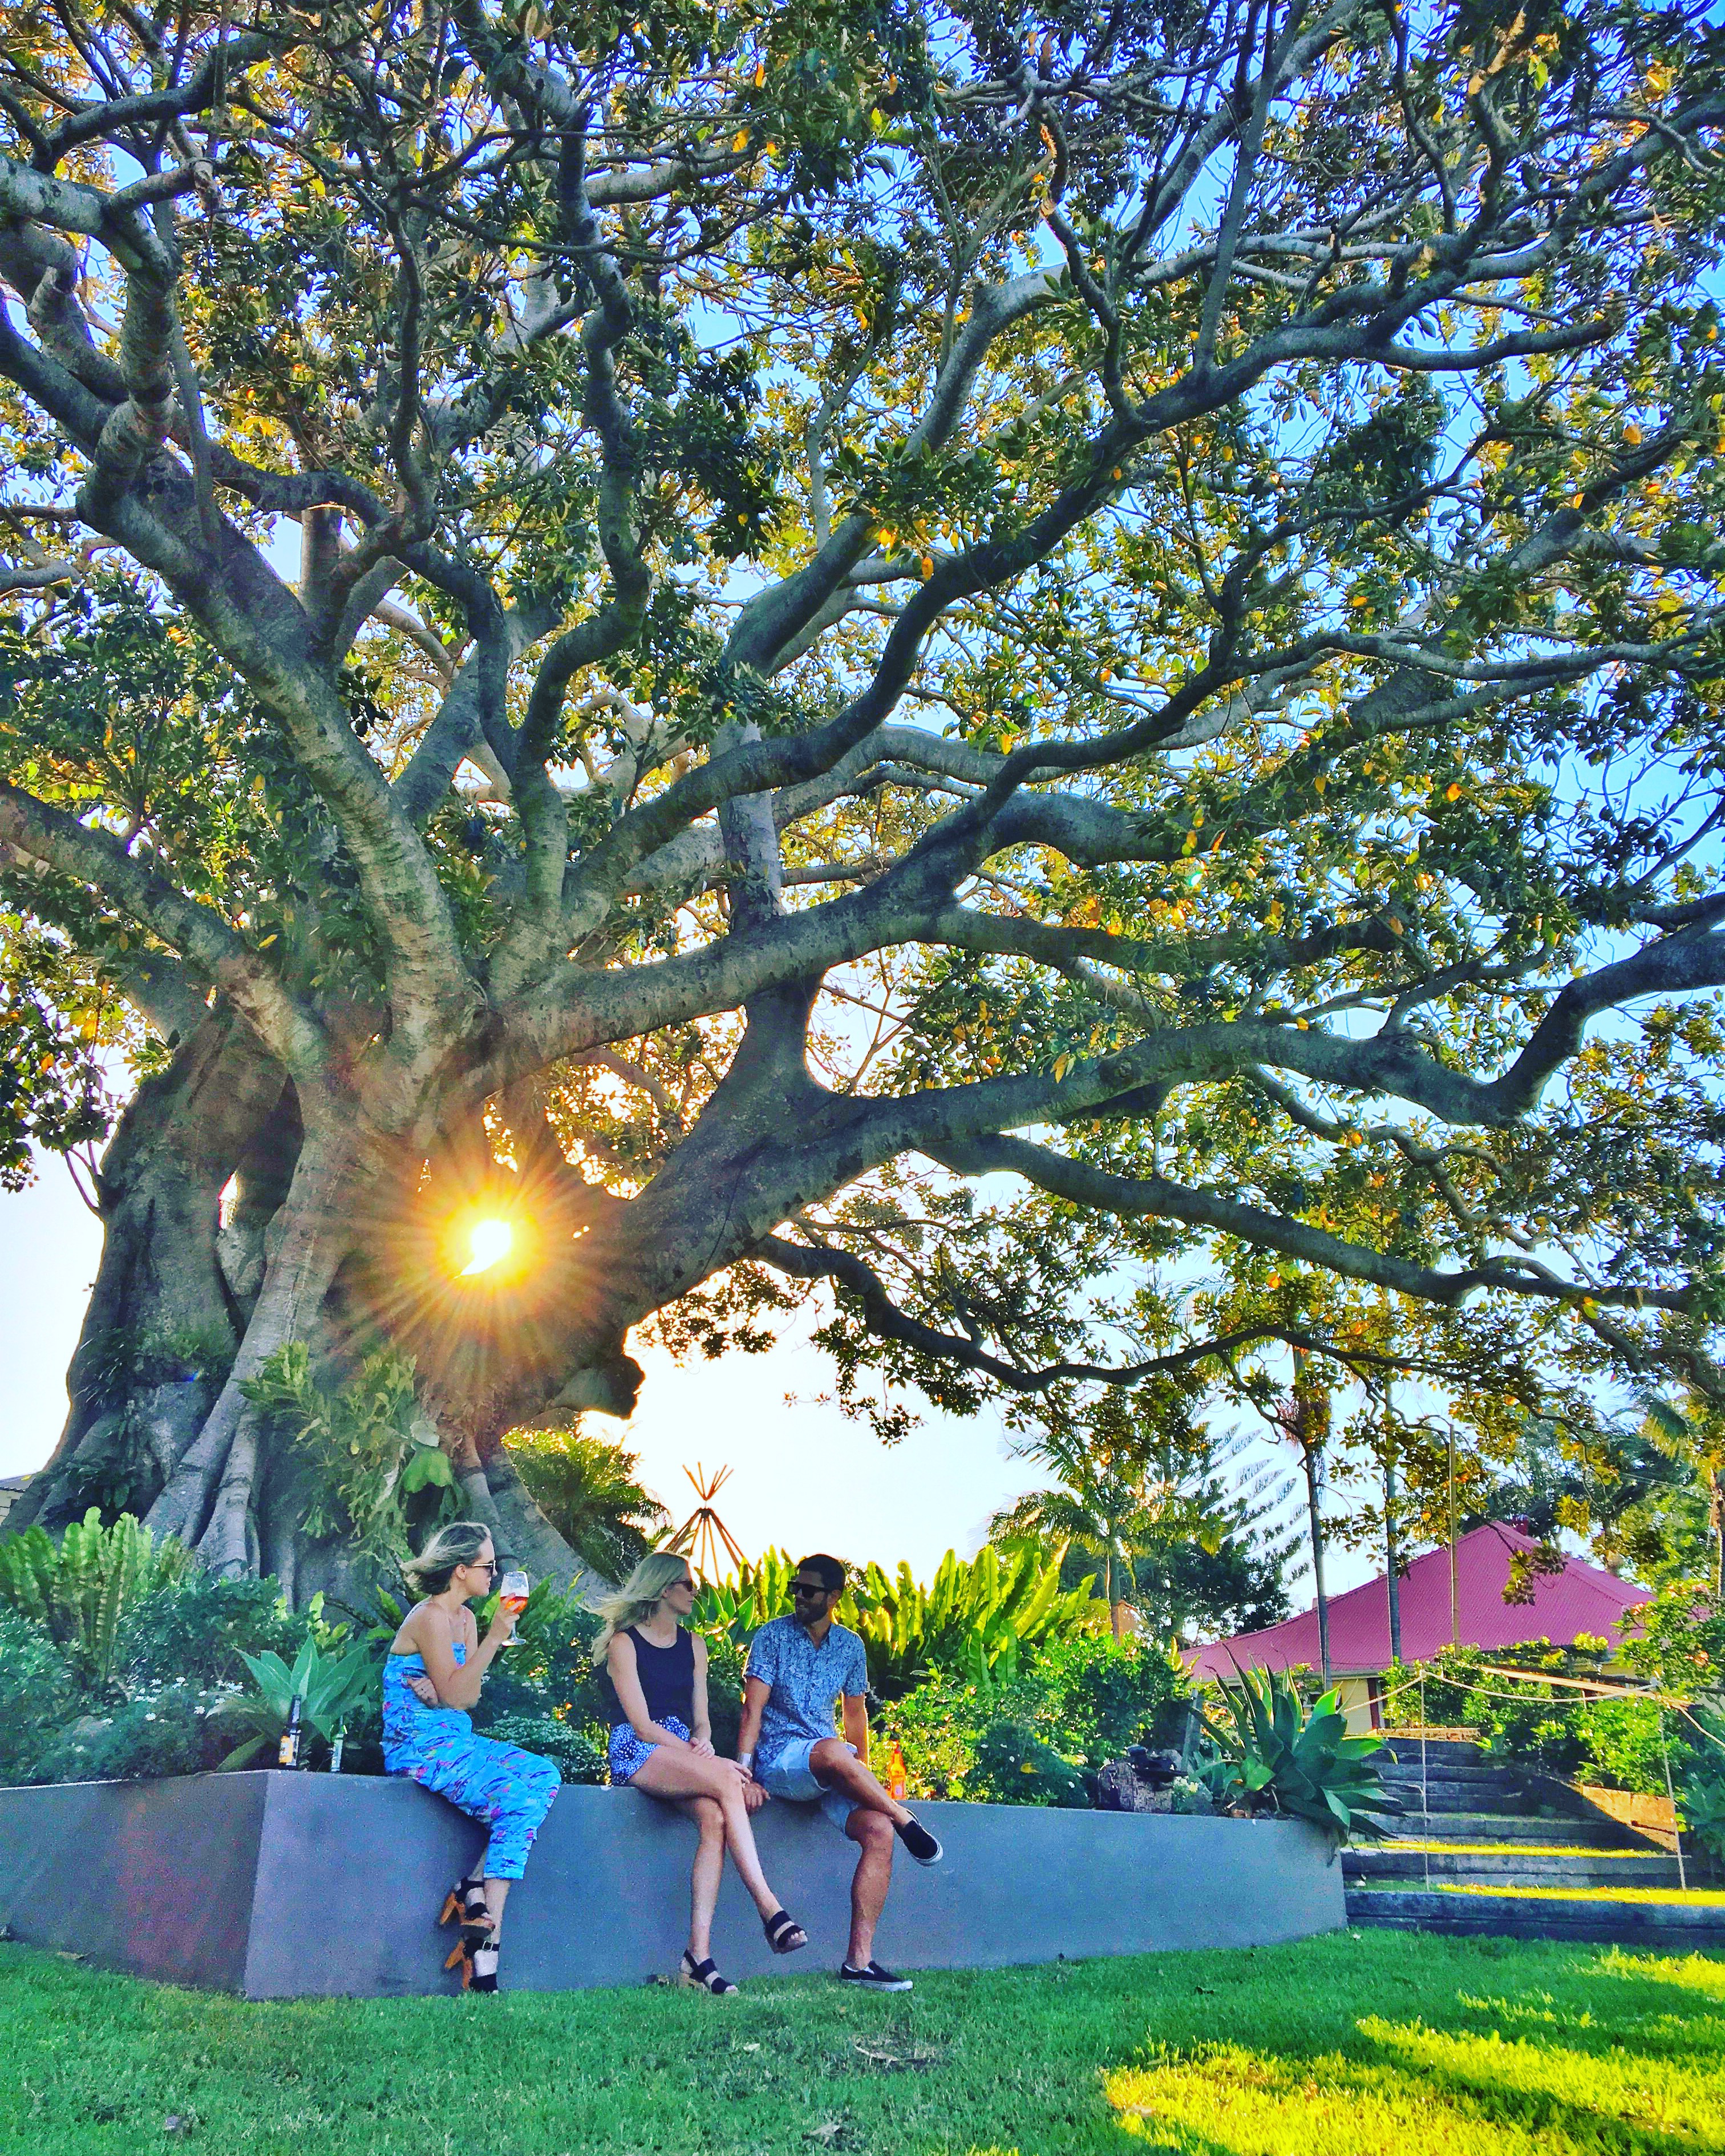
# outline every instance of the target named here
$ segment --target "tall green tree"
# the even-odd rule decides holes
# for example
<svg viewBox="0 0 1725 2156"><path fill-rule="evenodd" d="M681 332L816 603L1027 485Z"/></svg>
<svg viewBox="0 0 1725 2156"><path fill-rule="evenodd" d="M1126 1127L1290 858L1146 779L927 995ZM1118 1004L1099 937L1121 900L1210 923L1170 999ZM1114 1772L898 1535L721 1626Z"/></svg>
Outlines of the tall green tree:
<svg viewBox="0 0 1725 2156"><path fill-rule="evenodd" d="M1117 1607L1128 1603L1155 1637L1185 1643L1263 1628L1288 1614L1284 1580L1300 1541L1284 1517L1291 1483L1249 1460L1244 1438L1210 1430L1201 1418L1204 1394L1189 1380L1161 1378L1126 1394L1108 1393L1091 1403L1084 1423L1046 1425L1024 1452L1055 1476L1054 1486L1029 1492L993 1517L989 1536L997 1542L1065 1544L1064 1574L1075 1579L1089 1573L1120 1630Z"/></svg>
<svg viewBox="0 0 1725 2156"><path fill-rule="evenodd" d="M1718 1062L1724 903L1705 861L1717 813L1722 376L1715 303L1725 47L1705 5L1194 0L1008 17L983 0L502 10L483 0L190 0L173 11L25 0L0 42L0 854L8 1147L87 1140L114 1047L141 1073L92 1190L107 1232L60 1447L23 1510L64 1520L89 1445L218 1570L292 1565L300 1594L342 1578L346 1553L309 1545L295 1457L246 1384L290 1342L323 1366L401 1353L470 1496L536 1570L572 1562L508 1464L506 1430L635 1397L632 1326L747 1345L811 1281L828 1291L841 1391L901 1428L905 1383L958 1407L1219 1360L1245 1383L1266 1342L1365 1367L1356 1291L1426 1312L1425 1358L1473 1378L1589 1359L1717 1389ZM470 1231L501 1221L512 1255L479 1270Z"/></svg>
<svg viewBox="0 0 1725 2156"><path fill-rule="evenodd" d="M1651 1397L1646 1401L1642 1435L1681 1472L1704 1517L1709 1567L1715 1591L1725 1599L1725 1412L1697 1388L1670 1399Z"/></svg>

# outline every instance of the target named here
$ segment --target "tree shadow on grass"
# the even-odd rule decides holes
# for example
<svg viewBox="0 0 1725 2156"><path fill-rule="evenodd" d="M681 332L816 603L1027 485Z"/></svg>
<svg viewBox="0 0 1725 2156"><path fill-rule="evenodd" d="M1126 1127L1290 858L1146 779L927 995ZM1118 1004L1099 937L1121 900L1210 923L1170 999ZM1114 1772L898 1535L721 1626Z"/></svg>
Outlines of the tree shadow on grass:
<svg viewBox="0 0 1725 2156"><path fill-rule="evenodd" d="M1486 1996L1454 1982L1457 1975L1491 1984L1491 1958L1437 1972L1438 1982L1414 1983L1414 1999L1387 1991L1408 1980L1374 1968L1332 1996L1334 2049L1322 2043L1221 2041L1163 2046L1103 2074L1103 2093L1121 2133L1139 2148L1189 2156L1725 2156L1725 1963L1616 1954L1517 1969L1523 1982L1508 1996ZM1372 2011L1393 2001L1406 2020Z"/></svg>

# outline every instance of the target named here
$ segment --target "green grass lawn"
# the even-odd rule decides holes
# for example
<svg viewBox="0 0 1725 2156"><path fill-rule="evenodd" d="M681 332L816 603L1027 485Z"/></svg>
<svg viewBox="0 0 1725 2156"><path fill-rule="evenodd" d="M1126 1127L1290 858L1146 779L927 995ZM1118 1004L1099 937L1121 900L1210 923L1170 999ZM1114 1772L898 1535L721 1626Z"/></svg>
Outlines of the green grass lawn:
<svg viewBox="0 0 1725 2156"><path fill-rule="evenodd" d="M856 1998L818 1976L757 1982L728 2002L665 1989L423 2001L256 2004L145 1985L13 1945L0 1948L0 2150L79 2156L188 2148L331 2156L1476 2156L1587 2151L1686 2156L1725 2150L1725 1958L1658 1958L1612 1949L1366 1933L1252 1951L1150 1957L1027 1970L924 1975L909 1998Z"/></svg>

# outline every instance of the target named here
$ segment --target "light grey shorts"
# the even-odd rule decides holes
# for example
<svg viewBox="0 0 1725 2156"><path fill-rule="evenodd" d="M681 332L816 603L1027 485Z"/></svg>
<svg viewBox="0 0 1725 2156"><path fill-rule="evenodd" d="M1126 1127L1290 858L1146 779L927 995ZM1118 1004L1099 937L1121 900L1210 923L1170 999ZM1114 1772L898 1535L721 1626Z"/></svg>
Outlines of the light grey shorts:
<svg viewBox="0 0 1725 2156"><path fill-rule="evenodd" d="M818 1802L824 1815L842 1832L845 1828L851 1813L856 1807L855 1800L839 1789L824 1788L810 1768L809 1758L817 1739L795 1740L782 1747L766 1764L757 1759L754 1777L773 1799L805 1803ZM855 1757L855 1747L846 1747Z"/></svg>

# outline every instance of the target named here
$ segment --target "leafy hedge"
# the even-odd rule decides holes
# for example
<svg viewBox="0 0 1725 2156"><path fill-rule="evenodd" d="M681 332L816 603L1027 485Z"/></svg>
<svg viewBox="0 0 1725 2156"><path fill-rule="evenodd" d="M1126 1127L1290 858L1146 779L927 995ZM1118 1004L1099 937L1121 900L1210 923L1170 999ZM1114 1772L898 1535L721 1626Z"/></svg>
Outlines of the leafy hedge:
<svg viewBox="0 0 1725 2156"><path fill-rule="evenodd" d="M1091 1803L1087 1777L1134 1743L1178 1744L1185 1733L1188 1689L1183 1671L1163 1651L1147 1641L1090 1632L1047 1643L1008 1682L983 1684L963 1672L942 1673L883 1707L872 1740L877 1767L895 1739L903 1749L912 1795L1067 1805Z"/></svg>
<svg viewBox="0 0 1725 2156"><path fill-rule="evenodd" d="M1605 1650L1603 1640L1597 1646L1555 1647L1543 1639L1509 1650L1448 1649L1422 1668L1396 1672L1399 1684L1416 1675L1423 1679L1424 1713L1429 1723L1472 1728L1486 1753L1551 1774L1645 1794L1666 1794L1659 1706L1651 1697L1591 1697L1548 1678L1600 1676ZM1668 1717L1666 1732L1674 1777L1688 1763L1690 1748ZM1403 1716L1417 1717L1419 1692L1403 1691L1399 1702ZM1527 1671L1528 1681L1495 1676L1489 1666ZM1620 1683L1620 1677L1601 1677L1604 1683Z"/></svg>
<svg viewBox="0 0 1725 2156"><path fill-rule="evenodd" d="M283 1710L279 1677L312 1646L321 1668L367 1648L379 1660L404 1614L400 1603L380 1594L371 1625L331 1622L321 1603L293 1612L273 1580L212 1578L172 1544L154 1550L130 1520L105 1529L87 1522L58 1553L46 1535L0 1542L0 1781L135 1779L203 1771L239 1758L267 1763ZM1117 1642L1095 1628L1095 1602L1060 1589L1057 1563L984 1553L969 1563L949 1555L928 1586L868 1567L843 1612L863 1631L876 1694L876 1764L895 1738L903 1748L914 1792L1037 1804L1088 1804L1096 1769L1135 1743L1179 1743L1185 1727L1185 1681L1177 1664L1144 1641ZM517 1625L521 1645L493 1665L474 1721L483 1732L555 1758L566 1781L603 1781L608 1704L589 1657L598 1621L578 1597L540 1583ZM788 1563L777 1553L742 1578L705 1591L713 1739L721 1753L735 1750L748 1636L788 1600ZM382 1769L377 1687L367 1683L357 1709L346 1707L345 1771ZM307 1758L318 1765L327 1757L326 1737L307 1727Z"/></svg>

